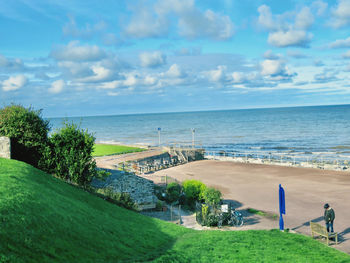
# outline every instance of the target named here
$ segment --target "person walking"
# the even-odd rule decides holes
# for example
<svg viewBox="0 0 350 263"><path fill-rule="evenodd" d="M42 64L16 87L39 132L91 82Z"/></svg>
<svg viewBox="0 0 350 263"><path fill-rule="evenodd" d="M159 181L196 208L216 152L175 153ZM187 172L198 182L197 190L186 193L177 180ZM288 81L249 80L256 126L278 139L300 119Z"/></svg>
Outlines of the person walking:
<svg viewBox="0 0 350 263"><path fill-rule="evenodd" d="M335 218L335 214L333 209L330 207L328 203L327 202L324 206L325 211L324 212L324 219L326 224L327 230L327 232L330 232L330 230L333 234L334 230L333 227L333 223Z"/></svg>

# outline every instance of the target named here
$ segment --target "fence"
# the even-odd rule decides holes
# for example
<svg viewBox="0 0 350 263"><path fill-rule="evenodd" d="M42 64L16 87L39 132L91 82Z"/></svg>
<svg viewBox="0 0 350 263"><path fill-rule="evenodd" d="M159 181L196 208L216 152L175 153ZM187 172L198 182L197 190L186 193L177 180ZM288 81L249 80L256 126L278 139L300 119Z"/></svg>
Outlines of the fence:
<svg viewBox="0 0 350 263"><path fill-rule="evenodd" d="M138 176L140 176L146 179L151 180L156 184L164 184L166 185L170 183L175 182L180 184L181 182L175 178L166 175L164 176L152 174L142 174Z"/></svg>
<svg viewBox="0 0 350 263"><path fill-rule="evenodd" d="M226 161L231 161L243 163L269 164L287 166L307 167L331 170L345 170L350 169L350 157L341 159L337 156L330 158L325 155L309 155L311 156L297 154L277 153L269 153L267 154L259 152L249 152L241 153L243 152L220 151L205 151L205 159L210 159Z"/></svg>

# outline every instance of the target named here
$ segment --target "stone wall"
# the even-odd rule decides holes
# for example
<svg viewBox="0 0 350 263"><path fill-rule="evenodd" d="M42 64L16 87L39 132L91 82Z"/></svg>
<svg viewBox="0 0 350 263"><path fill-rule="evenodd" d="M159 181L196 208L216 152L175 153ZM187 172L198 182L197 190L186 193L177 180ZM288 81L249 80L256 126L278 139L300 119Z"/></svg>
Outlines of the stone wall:
<svg viewBox="0 0 350 263"><path fill-rule="evenodd" d="M5 158L11 159L11 147L10 138L6 137L0 137L0 157Z"/></svg>
<svg viewBox="0 0 350 263"><path fill-rule="evenodd" d="M129 193L134 202L138 204L140 208L141 207L154 208L156 203L156 198L154 194L154 185L153 181L140 177L136 175L116 170L110 170L104 169L112 174L104 180L93 179L91 186L98 188L104 188L111 187L114 191L122 193L122 192Z"/></svg>

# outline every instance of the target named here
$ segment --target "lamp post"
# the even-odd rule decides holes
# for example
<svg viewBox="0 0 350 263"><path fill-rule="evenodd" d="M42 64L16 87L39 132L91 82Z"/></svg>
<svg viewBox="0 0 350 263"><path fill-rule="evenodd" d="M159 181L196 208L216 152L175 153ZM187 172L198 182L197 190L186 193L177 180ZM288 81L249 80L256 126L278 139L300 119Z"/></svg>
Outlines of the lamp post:
<svg viewBox="0 0 350 263"><path fill-rule="evenodd" d="M161 137L160 139L161 134L160 136L161 130L160 126L158 129L158 145L160 148L161 141Z"/></svg>
<svg viewBox="0 0 350 263"><path fill-rule="evenodd" d="M194 148L195 138L194 139L195 133L195 129L193 128L191 129L192 133L192 148Z"/></svg>

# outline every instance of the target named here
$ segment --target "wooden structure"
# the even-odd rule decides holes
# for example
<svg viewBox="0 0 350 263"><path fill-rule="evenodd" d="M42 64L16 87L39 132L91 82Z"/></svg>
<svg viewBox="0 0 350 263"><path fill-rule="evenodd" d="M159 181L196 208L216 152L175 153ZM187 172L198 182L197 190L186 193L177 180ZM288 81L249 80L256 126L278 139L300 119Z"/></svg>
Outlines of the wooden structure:
<svg viewBox="0 0 350 263"><path fill-rule="evenodd" d="M310 220L310 224L311 234L314 239L314 236L321 236L326 238L327 245L329 245L329 240L330 238L334 238L335 239L335 243L338 244L338 234L335 232L327 232L327 231L326 227L321 225L317 223L311 222Z"/></svg>

